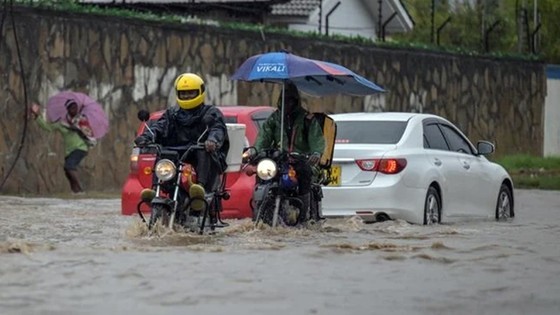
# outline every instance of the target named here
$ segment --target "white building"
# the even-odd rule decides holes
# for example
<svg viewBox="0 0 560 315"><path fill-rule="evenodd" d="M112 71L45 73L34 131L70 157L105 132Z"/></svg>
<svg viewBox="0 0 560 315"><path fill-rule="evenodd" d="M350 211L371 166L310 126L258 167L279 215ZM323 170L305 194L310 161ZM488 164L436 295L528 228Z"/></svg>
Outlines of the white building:
<svg viewBox="0 0 560 315"><path fill-rule="evenodd" d="M277 4L272 6L272 14L266 17L267 24L284 25L291 29L302 31L313 31L330 35L360 36L365 38L376 39L384 33L386 37L394 33L411 31L414 23L400 0L298 0L292 0L285 4Z"/></svg>
<svg viewBox="0 0 560 315"><path fill-rule="evenodd" d="M146 11L158 11L209 19L235 21L278 26L301 31L310 31L331 35L360 36L366 38L375 39L395 33L411 31L413 27L413 21L400 0L267 0L103 0L79 0L79 3L136 9Z"/></svg>

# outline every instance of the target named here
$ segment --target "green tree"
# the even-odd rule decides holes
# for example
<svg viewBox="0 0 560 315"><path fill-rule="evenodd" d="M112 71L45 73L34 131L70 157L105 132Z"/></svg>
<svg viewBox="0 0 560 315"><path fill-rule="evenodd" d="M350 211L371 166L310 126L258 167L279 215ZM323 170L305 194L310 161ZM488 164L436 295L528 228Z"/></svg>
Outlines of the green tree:
<svg viewBox="0 0 560 315"><path fill-rule="evenodd" d="M548 62L560 64L560 20L559 22L560 14L560 1L554 0L539 0L538 2L541 19L540 46L536 48L541 49L543 54Z"/></svg>
<svg viewBox="0 0 560 315"><path fill-rule="evenodd" d="M557 20L560 15L560 0L486 0L464 1L454 0L402 0L415 22L414 31L404 34L395 36L394 40L431 44L437 44L431 38L438 38L437 29L443 25L439 33L439 42L442 47L451 47L480 52L498 52L510 54L530 54L534 52L539 55L545 60L552 63L560 63L560 34L560 24ZM534 22L534 4L538 4L538 22ZM434 4L434 25L432 28L432 4ZM533 46L533 34L537 34L536 46Z"/></svg>

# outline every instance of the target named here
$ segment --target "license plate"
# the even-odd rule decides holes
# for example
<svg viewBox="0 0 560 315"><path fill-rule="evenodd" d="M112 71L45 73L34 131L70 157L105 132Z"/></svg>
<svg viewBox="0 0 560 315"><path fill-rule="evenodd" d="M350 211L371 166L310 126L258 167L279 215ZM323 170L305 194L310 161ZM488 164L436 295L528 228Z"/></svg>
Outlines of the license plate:
<svg viewBox="0 0 560 315"><path fill-rule="evenodd" d="M329 186L340 186L341 182L341 167L338 165L332 165L331 168L330 181L328 185Z"/></svg>

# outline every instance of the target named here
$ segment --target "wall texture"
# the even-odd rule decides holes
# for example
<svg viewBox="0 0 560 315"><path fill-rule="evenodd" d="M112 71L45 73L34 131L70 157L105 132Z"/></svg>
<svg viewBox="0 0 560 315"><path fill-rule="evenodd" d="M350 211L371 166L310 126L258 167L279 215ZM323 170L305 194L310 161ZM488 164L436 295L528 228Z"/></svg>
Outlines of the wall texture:
<svg viewBox="0 0 560 315"><path fill-rule="evenodd" d="M4 179L21 146L21 155L2 189L2 193L45 193L70 191L62 171L63 149L60 135L41 131L33 120L26 123L24 116L26 103L37 102L44 104L48 98L58 91L70 89L87 93L101 102L109 116L111 130L89 154L82 170L83 180L88 190L118 192L128 173L128 161L135 130L138 125L135 113L140 109L159 110L173 102L172 85L174 78L180 73L189 71L201 74L207 82L209 103L220 105L246 104L260 105L273 103L278 93L278 87L262 83L232 82L228 78L245 59L254 54L285 49L302 56L339 63L385 87L389 92L383 95L360 98L341 96L316 99L306 97L306 106L313 111L342 112L365 111L405 111L434 113L444 116L464 130L471 140L487 139L496 142L498 155L520 152L541 155L543 146L543 109L546 93L545 65L535 62L496 60L419 51L360 46L335 42L322 42L283 35L226 30L211 26L195 25L174 26L140 21L21 8L16 8L14 14L15 30L9 15L0 33L0 179Z"/></svg>

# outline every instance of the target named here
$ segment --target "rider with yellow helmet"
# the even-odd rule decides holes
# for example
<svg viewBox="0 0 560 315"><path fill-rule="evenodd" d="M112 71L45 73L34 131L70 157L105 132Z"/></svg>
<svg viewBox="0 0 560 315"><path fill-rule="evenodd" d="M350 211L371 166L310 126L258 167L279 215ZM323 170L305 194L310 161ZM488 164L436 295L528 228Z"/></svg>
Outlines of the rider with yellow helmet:
<svg viewBox="0 0 560 315"><path fill-rule="evenodd" d="M206 94L204 82L198 75L191 73L185 73L180 75L179 75L175 81L175 87L177 103L179 107L186 110L190 110L196 108L204 103L205 98Z"/></svg>
<svg viewBox="0 0 560 315"><path fill-rule="evenodd" d="M198 183L207 191L212 191L218 183L218 177L227 167L225 160L229 147L229 141L223 115L217 107L204 104L206 93L204 81L200 76L192 73L182 73L175 79L174 90L176 97L176 104L166 110L159 120L150 127L155 136L152 136L148 130L134 140L138 147L152 141L163 146L174 147L196 145L199 138L207 131L203 139L206 150L194 150L186 160L195 166L198 178ZM200 186L193 185L197 190ZM197 194L202 193L198 190Z"/></svg>

